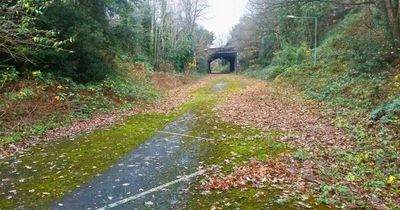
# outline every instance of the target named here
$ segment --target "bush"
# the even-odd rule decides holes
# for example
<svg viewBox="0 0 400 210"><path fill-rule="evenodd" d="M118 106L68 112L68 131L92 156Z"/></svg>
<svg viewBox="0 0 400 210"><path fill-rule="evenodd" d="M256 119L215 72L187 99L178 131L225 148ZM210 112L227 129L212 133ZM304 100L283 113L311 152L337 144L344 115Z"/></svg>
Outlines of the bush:
<svg viewBox="0 0 400 210"><path fill-rule="evenodd" d="M282 49L274 54L273 65L277 66L286 67L303 64L312 62L312 52L310 48L304 43L303 42L300 46L296 46L284 45Z"/></svg>
<svg viewBox="0 0 400 210"><path fill-rule="evenodd" d="M319 49L320 59L324 62L328 64L341 64L345 66L344 70L351 70L353 74L372 73L370 74L380 73L388 69L389 65L388 60L390 60L391 55L397 52L393 49L389 40L386 34L384 26L372 22L372 29L364 25L360 25L359 23L370 18L369 15L364 12L357 13L348 15L344 20L331 31L327 39L322 44ZM339 65L340 69L344 69Z"/></svg>
<svg viewBox="0 0 400 210"><path fill-rule="evenodd" d="M275 35L268 35L262 38L261 47L259 54L259 63L264 66L266 66L270 64L273 58L274 50L275 52L276 48L275 46L277 41Z"/></svg>
<svg viewBox="0 0 400 210"><path fill-rule="evenodd" d="M371 119L375 120L379 120L383 123L385 123L400 124L400 95L397 96L397 97L389 102L379 106L372 111L370 115Z"/></svg>
<svg viewBox="0 0 400 210"><path fill-rule="evenodd" d="M14 67L7 67L9 68L5 68L2 72L0 68L0 90L6 83L14 81L18 79L18 73Z"/></svg>
<svg viewBox="0 0 400 210"><path fill-rule="evenodd" d="M140 100L150 101L158 99L160 96L156 90L152 87L143 83L143 82L132 80L134 79L128 79L121 75L113 74L115 75L110 75L103 81L102 86L107 90L114 92L117 96L125 98L131 101Z"/></svg>

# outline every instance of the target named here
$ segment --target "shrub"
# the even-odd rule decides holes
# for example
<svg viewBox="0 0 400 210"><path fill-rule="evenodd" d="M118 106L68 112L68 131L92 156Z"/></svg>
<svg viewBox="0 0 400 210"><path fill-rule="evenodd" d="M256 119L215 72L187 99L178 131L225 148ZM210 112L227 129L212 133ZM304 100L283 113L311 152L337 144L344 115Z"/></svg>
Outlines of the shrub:
<svg viewBox="0 0 400 210"><path fill-rule="evenodd" d="M375 108L370 114L371 119L375 120L379 120L383 123L394 123L399 124L400 120L400 95L397 96L397 97L389 102Z"/></svg>
<svg viewBox="0 0 400 210"><path fill-rule="evenodd" d="M121 75L114 74L109 76L102 82L102 86L107 90L114 92L117 96L129 99L131 101L140 100L144 100L149 101L158 99L160 96L154 88L139 81L135 81L134 79L128 79Z"/></svg>
<svg viewBox="0 0 400 210"><path fill-rule="evenodd" d="M13 67L7 67L9 68L5 68L2 72L0 69L0 90L6 83L14 81L18 79L18 74L17 70Z"/></svg>
<svg viewBox="0 0 400 210"><path fill-rule="evenodd" d="M300 46L296 46L284 45L281 51L276 52L273 61L273 65L285 67L297 65L305 63L312 61L312 53L310 48L304 43L303 42Z"/></svg>

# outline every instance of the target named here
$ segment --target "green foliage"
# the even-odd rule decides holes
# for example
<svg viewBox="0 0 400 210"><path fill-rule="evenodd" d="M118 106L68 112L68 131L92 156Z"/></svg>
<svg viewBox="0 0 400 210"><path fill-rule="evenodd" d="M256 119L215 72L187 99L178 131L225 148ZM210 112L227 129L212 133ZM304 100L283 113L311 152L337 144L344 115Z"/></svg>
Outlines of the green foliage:
<svg viewBox="0 0 400 210"><path fill-rule="evenodd" d="M396 53L387 40L383 26L374 23L373 30L358 23L371 17L364 11L349 14L349 15L335 27L330 31L318 49L318 65L314 67L312 60L312 50L304 43L299 46L287 44L283 45L282 49L274 53L273 64L252 75L258 77L265 79L273 79L277 77L283 78L303 88L308 95L316 99L326 101L337 106L346 107L354 109L367 111L382 103L377 99L387 81L389 66L388 60ZM378 109L377 113L382 113Z"/></svg>
<svg viewBox="0 0 400 210"><path fill-rule="evenodd" d="M49 7L41 18L41 21L44 28L54 28L64 33L59 34L61 39L65 39L72 37L71 42L64 46L70 52L46 51L42 53L42 59L54 64L49 66L58 71L63 75L70 77L79 82L97 81L105 78L106 74L110 72L114 55L112 51L106 50L108 46L111 46L112 38L108 32L110 28L105 11L108 6L106 2L102 0L89 3L82 1L65 1L57 0Z"/></svg>
<svg viewBox="0 0 400 210"><path fill-rule="evenodd" d="M353 167L343 170L338 168L323 172L328 176L334 178L338 185L322 185L320 190L319 203L334 204L338 196L348 200L355 200L360 207L366 204L355 198L346 182L356 183L365 190L373 193L380 198L386 198L388 206L393 206L393 199L387 197L394 194L398 194L398 190L388 187L393 184L398 176L398 166L393 163L398 162L398 128L400 124L400 115L399 78L397 70L399 53L392 41L388 36L388 31L381 17L377 16L376 7L369 10L356 10L352 11L323 34L318 50L318 62L316 66L312 64L310 56L312 52L308 46L298 44L303 38L295 25L290 24L299 36L289 32L284 33L285 45L274 54L273 63L260 70L246 72L249 76L270 80L275 79L275 82L288 82L303 90L305 94L328 105L329 116L335 115L336 125L345 131L352 138L355 145L354 150L338 152L336 157ZM301 151L296 151L294 155L296 159L308 158Z"/></svg>
<svg viewBox="0 0 400 210"><path fill-rule="evenodd" d="M53 28L47 29L42 29L35 24L37 19L53 1L45 0L38 1L36 0L9 0L0 2L0 11L3 11L0 15L0 24L1 28L0 33L0 65L4 65L9 66L18 63L35 63L39 61L35 56L41 50L50 48L55 49L60 49L61 46L66 43L66 40L62 41L56 37L57 32Z"/></svg>
<svg viewBox="0 0 400 210"><path fill-rule="evenodd" d="M115 69L114 60L117 56L130 61L139 60L147 60L151 55L150 39L151 17L148 4L139 0L131 1L124 0L116 1L101 0L95 1L65 1L61 0L45 1L22 0L20 1L10 1L0 4L2 10L6 11L2 24L0 43L0 65L17 66L20 71L34 71L38 63L42 68L42 72L50 72L59 74L65 77L69 77L78 82L84 83L102 80ZM17 23L8 25L13 21ZM28 63L36 63L34 65Z"/></svg>
<svg viewBox="0 0 400 210"><path fill-rule="evenodd" d="M332 199L330 195L335 188L333 188L335 187L331 185L327 185L325 184L320 187L321 191L321 194L319 198L318 199L319 202L325 204L333 204L334 201Z"/></svg>
<svg viewBox="0 0 400 210"><path fill-rule="evenodd" d="M266 66L270 64L274 56L274 52L276 49L275 44L276 46L276 39L275 35L267 35L262 39L261 48L259 54L259 62L262 66Z"/></svg>
<svg viewBox="0 0 400 210"><path fill-rule="evenodd" d="M391 101L380 106L379 106L372 111L370 115L372 120L379 120L383 123L400 124L400 95Z"/></svg>
<svg viewBox="0 0 400 210"><path fill-rule="evenodd" d="M0 35L0 71L5 71L6 67L14 67L22 73L28 74L40 67L42 73L48 72L70 78L79 83L100 82L116 70L115 60L119 59L128 62L143 62L153 64L156 70L170 71L175 69L180 72L184 72L186 68L194 59L195 51L201 52L212 43L214 37L212 33L199 26L195 22L188 25L187 21L175 20L174 11L167 11L168 1L156 2L137 0L120 0L116 1L102 0L91 1L81 0L72 1L58 0L21 0L15 1L11 0L0 3L0 10L5 12L0 17L1 30ZM202 53L197 53L197 59L207 57ZM159 13L163 13L164 17L159 17ZM163 21L155 21L161 18Z"/></svg>
<svg viewBox="0 0 400 210"><path fill-rule="evenodd" d="M19 91L20 92L15 92L7 93L4 95L8 96L11 101L18 101L30 98L37 95L35 93L32 89L28 88L25 88Z"/></svg>
<svg viewBox="0 0 400 210"><path fill-rule="evenodd" d="M292 66L310 62L311 60L312 62L312 53L309 47L304 43L299 46L300 47L296 46L284 45L281 50L275 53L273 61L273 64L278 66L285 67L290 67Z"/></svg>
<svg viewBox="0 0 400 210"><path fill-rule="evenodd" d="M5 84L9 82L16 81L18 78L18 74L17 70L13 67L9 67L4 70L5 71L0 71L0 88L2 88Z"/></svg>
<svg viewBox="0 0 400 210"><path fill-rule="evenodd" d="M270 66L263 68L261 70L255 69L257 70L248 70L244 73L247 75L251 77L253 77L266 80L274 80L274 79L285 71L285 68L280 66Z"/></svg>
<svg viewBox="0 0 400 210"><path fill-rule="evenodd" d="M229 73L230 71L230 63L224 60L218 59L216 60L214 60L211 64L211 69L212 73Z"/></svg>
<svg viewBox="0 0 400 210"><path fill-rule="evenodd" d="M69 78L60 77L49 73L42 74L39 70L32 73L33 79L26 79L19 81L25 87L12 91L0 93L0 97L3 99L0 104L0 108L6 112L1 111L3 121L0 125L0 135L1 139L0 144L16 142L31 136L41 134L51 129L70 123L72 119L86 119L98 114L109 112L116 109L130 109L136 106L136 101L145 101L150 102L160 98L160 94L155 88L144 82L139 81L131 75L125 74L110 74L104 81L95 83L83 84L78 84ZM10 126L10 123L16 124L19 126ZM26 115L28 111L32 116Z"/></svg>
<svg viewBox="0 0 400 210"><path fill-rule="evenodd" d="M343 21L330 32L328 37L322 44L320 48L320 59L327 63L339 61L355 74L370 73L374 74L379 73L388 68L388 61L396 52L387 38L384 27L373 21L367 12L360 12L358 13L348 15ZM371 21L372 30L365 26L360 26L360 22L364 20Z"/></svg>
<svg viewBox="0 0 400 210"><path fill-rule="evenodd" d="M198 73L203 73L203 74L207 73L208 67L208 60L205 56L203 57L197 58L197 65L196 69Z"/></svg>
<svg viewBox="0 0 400 210"><path fill-rule="evenodd" d="M126 79L123 75L112 75L114 76L109 76L103 81L102 86L105 90L113 91L117 96L126 98L130 101L142 100L149 101L153 101L159 99L160 95L154 88L139 81L131 79L131 80Z"/></svg>
<svg viewBox="0 0 400 210"><path fill-rule="evenodd" d="M288 18L287 15L292 15L300 17L317 17L320 22L324 21L324 23L319 25L319 34L328 30L331 24L327 19L332 16L332 12L335 8L338 9L336 5L328 3L321 3L317 1L313 1L307 3L299 1L292 1L292 2L283 7L278 7L273 13L276 17L277 24L280 30L279 32L281 35L282 42L294 46L298 46L306 42L308 47L313 47L314 43L314 25L315 23L313 18Z"/></svg>
<svg viewBox="0 0 400 210"><path fill-rule="evenodd" d="M182 42L177 45L176 48L172 48L170 49L170 53L168 57L168 59L173 65L178 72L184 72L186 65L193 60L194 56L193 40L193 36L187 36L183 38Z"/></svg>
<svg viewBox="0 0 400 210"><path fill-rule="evenodd" d="M293 156L296 160L300 160L300 161L308 159L311 155L306 151L302 149L297 149L299 150L296 150Z"/></svg>

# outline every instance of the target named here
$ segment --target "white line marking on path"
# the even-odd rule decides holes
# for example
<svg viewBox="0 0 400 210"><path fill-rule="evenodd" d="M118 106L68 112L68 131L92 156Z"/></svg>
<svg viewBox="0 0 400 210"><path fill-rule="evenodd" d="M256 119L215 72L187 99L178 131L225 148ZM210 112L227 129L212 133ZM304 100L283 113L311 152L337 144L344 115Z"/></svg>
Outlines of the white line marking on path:
<svg viewBox="0 0 400 210"><path fill-rule="evenodd" d="M161 190L168 187L176 184L180 182L187 181L190 179L203 174L207 171L206 170L203 170L199 171L190 175L188 175L174 181L164 184L141 193L135 195L124 199L114 203L108 205L98 209L99 210L104 210L111 209L117 207L121 205L137 199L147 195Z"/></svg>
<svg viewBox="0 0 400 210"><path fill-rule="evenodd" d="M158 131L158 133L168 134L178 136L193 138L203 140L213 140L215 139L207 138L197 137L188 135L175 133L163 131Z"/></svg>

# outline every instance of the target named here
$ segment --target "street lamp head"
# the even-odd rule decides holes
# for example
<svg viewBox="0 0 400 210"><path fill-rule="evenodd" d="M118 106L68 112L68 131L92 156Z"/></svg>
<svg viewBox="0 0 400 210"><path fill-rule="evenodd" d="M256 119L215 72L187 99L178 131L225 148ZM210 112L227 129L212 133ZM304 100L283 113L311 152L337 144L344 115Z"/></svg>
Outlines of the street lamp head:
<svg viewBox="0 0 400 210"><path fill-rule="evenodd" d="M292 15L287 15L287 18L298 18L296 16Z"/></svg>

